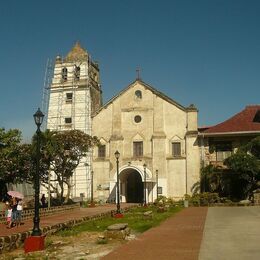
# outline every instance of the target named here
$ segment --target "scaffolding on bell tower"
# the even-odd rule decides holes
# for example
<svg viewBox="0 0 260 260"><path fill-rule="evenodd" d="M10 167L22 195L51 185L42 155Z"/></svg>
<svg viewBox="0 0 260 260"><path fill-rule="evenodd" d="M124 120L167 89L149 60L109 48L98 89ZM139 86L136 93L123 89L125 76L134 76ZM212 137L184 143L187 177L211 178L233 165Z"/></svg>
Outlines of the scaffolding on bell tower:
<svg viewBox="0 0 260 260"><path fill-rule="evenodd" d="M41 109L43 113L46 116L43 118L42 129L45 130L46 130L47 126L48 116L48 110L50 94L50 90L53 74L53 62L51 59L47 59L45 70L44 81L42 92L42 98Z"/></svg>
<svg viewBox="0 0 260 260"><path fill-rule="evenodd" d="M82 131L91 136L92 134L92 112L101 106L101 88L99 82L99 69L97 63L91 61L90 55L77 43L64 59L58 55L54 63L48 60L46 68L42 107L46 117L46 128L52 131L63 131L76 129ZM92 159L92 150L87 153L86 158L78 166L71 179L73 185L72 196L77 197L83 192L88 199L91 194L91 181ZM93 96L100 103L96 104L92 101ZM91 107L94 104L95 108Z"/></svg>

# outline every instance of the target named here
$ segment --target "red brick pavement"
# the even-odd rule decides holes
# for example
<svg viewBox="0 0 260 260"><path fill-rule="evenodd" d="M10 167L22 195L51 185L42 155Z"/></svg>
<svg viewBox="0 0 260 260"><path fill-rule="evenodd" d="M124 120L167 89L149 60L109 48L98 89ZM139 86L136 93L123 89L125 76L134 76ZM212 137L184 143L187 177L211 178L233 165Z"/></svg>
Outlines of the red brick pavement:
<svg viewBox="0 0 260 260"><path fill-rule="evenodd" d="M159 226L151 229L142 234L135 240L129 242L119 247L102 259L107 260L114 260L118 259L127 260L154 260L152 259L161 260L165 259L170 260L193 260L198 259L199 252L202 239L204 226L207 213L207 208L197 208L191 207L181 211L174 216L168 219Z"/></svg>
<svg viewBox="0 0 260 260"><path fill-rule="evenodd" d="M93 216L102 213L109 212L112 210L116 210L116 205L112 204L106 204L106 205L94 207L92 208L81 208L73 210L69 210L63 213L61 213L50 216L41 217L40 220L40 227L43 228L43 227L57 224L66 222L70 220L73 220L80 219L86 216ZM0 224L0 236L5 236L26 231L28 231L32 230L33 226L33 221L31 220L26 220L23 225L9 229L8 230L4 224ZM122 203L120 207L124 208L134 204L126 204Z"/></svg>

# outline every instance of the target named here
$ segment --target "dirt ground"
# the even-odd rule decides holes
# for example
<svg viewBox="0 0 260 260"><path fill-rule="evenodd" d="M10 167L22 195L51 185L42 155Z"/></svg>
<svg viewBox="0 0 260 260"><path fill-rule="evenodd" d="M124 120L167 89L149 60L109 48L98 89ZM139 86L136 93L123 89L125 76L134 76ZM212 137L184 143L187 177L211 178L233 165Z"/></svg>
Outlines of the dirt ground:
<svg viewBox="0 0 260 260"><path fill-rule="evenodd" d="M43 251L25 254L24 253L23 248L16 250L12 252L0 255L0 259L9 260L37 259L41 260L54 259L74 260L89 259L100 259L101 257L106 255L120 245L127 242L127 240L106 240L104 237L102 232L83 232L76 236L66 237L57 236L53 235L45 238L45 250ZM128 240L136 238L134 235L130 235Z"/></svg>

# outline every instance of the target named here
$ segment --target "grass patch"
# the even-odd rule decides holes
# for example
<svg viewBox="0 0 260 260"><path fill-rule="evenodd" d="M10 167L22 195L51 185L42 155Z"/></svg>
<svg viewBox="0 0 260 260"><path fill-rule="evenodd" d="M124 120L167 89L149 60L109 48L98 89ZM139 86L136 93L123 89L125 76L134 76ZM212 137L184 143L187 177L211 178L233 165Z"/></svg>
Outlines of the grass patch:
<svg viewBox="0 0 260 260"><path fill-rule="evenodd" d="M125 213L123 218L118 219L111 217L106 217L102 219L90 221L85 222L77 226L73 227L69 229L62 230L57 233L57 235L65 237L68 236L75 236L83 232L101 232L105 230L110 225L117 223L128 223L128 225L134 232L141 233L153 227L157 226L164 220L176 213L182 209L179 207L169 207L168 210L162 213L158 213L157 210L158 208L154 206L150 206L145 208L141 207L131 209L129 212ZM147 211L153 211L153 217L150 219L145 219L142 214Z"/></svg>

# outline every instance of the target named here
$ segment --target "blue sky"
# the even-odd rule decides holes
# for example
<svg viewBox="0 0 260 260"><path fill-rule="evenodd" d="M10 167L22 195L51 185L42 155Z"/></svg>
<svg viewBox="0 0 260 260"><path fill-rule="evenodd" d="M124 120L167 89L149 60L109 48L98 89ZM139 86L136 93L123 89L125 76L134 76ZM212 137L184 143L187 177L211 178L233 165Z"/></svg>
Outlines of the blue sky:
<svg viewBox="0 0 260 260"><path fill-rule="evenodd" d="M21 129L25 140L30 140L35 128L32 116L41 104L45 67L48 58L54 59L57 54L65 56L78 39L81 44L100 65L101 80L105 102L133 81L136 77L136 68L141 67L141 79L185 106L193 103L199 108L199 125L213 125L222 121L243 109L247 104L259 104L260 66L260 1L234 0L138 0L124 0L94 1L84 0L70 1L66 0L60 1L11 0L0 2L0 69L1 80L0 127Z"/></svg>

